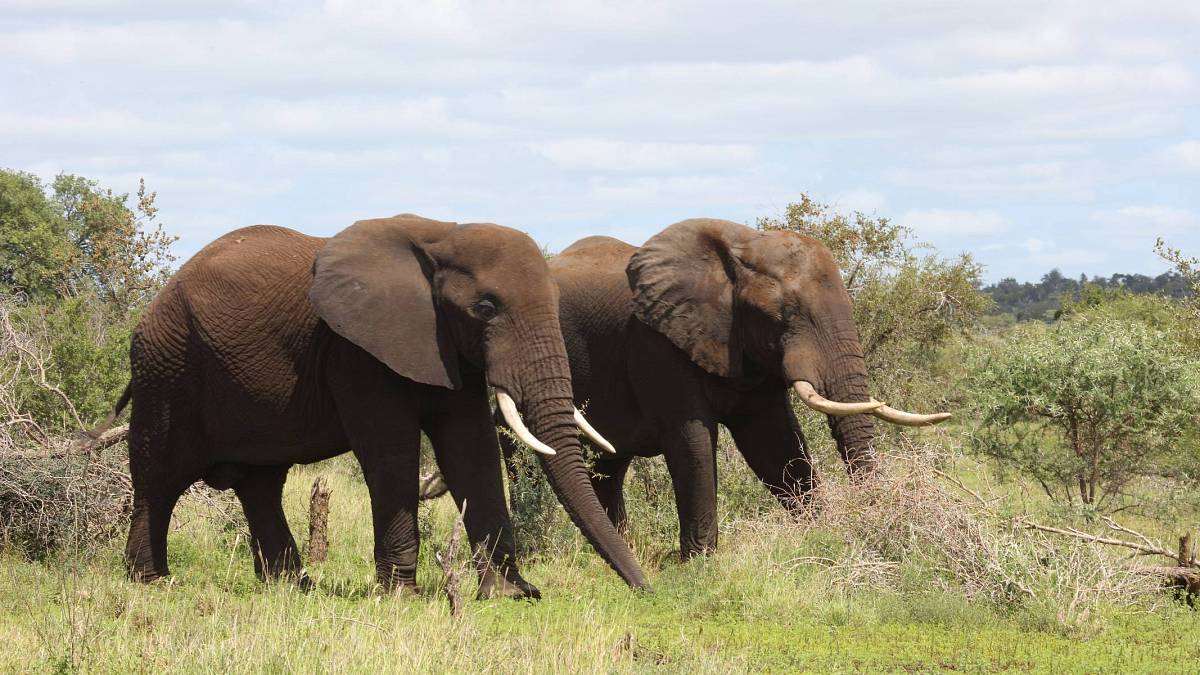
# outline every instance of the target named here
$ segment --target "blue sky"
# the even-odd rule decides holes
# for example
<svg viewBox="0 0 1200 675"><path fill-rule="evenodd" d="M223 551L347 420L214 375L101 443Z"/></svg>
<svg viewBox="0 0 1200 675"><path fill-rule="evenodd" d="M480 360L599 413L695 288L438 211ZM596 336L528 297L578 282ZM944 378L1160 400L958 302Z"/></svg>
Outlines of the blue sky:
<svg viewBox="0 0 1200 675"><path fill-rule="evenodd" d="M948 254L968 250L987 266L987 278L1035 279L1053 266L1070 275L1163 271L1151 248L1157 235L1200 256L1200 2L1150 1L678 2L400 2L329 0L325 2L177 1L149 9L125 0L0 0L0 165L50 177L61 171L83 174L121 191L133 191L140 176L159 194L160 216L186 257L226 230L265 221L328 235L358 219L408 211L455 221L491 221L517 227L555 251L588 234L609 234L637 244L669 223L696 215L746 221L780 212L803 191L837 206L889 216Z"/></svg>

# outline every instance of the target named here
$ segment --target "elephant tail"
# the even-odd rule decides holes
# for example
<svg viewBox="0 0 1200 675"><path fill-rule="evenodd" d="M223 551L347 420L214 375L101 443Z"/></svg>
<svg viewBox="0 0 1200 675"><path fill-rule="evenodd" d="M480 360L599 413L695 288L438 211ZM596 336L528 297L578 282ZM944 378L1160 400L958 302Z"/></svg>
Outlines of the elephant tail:
<svg viewBox="0 0 1200 675"><path fill-rule="evenodd" d="M88 430L81 430L81 434L85 439L89 439L94 442L99 440L106 435L119 415L123 412L124 408L128 405L131 399L131 392L132 382L126 384L126 386L117 403L113 410L103 422L95 428Z"/></svg>

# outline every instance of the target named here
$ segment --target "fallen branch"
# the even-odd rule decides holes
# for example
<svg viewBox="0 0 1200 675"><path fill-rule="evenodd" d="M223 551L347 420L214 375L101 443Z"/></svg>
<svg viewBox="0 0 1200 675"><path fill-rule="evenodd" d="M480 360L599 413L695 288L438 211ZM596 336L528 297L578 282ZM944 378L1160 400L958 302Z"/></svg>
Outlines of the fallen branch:
<svg viewBox="0 0 1200 675"><path fill-rule="evenodd" d="M1165 579L1167 586L1178 589L1191 596L1200 596L1200 570L1187 567L1151 566L1138 568L1134 572L1143 575Z"/></svg>
<svg viewBox="0 0 1200 675"><path fill-rule="evenodd" d="M1195 561L1182 561L1178 559L1177 552L1169 550L1157 544L1139 533L1119 525L1109 518L1104 519L1111 529L1128 533L1141 539L1142 543L1090 534L1071 527L1061 528L1043 525L1025 520L1016 520L1017 524L1025 528L1067 536L1091 542L1128 548L1137 551L1143 555L1158 555L1172 559L1189 568L1199 567Z"/></svg>
<svg viewBox="0 0 1200 675"><path fill-rule="evenodd" d="M108 429L95 439L90 439L80 444L80 449L89 453L93 453L105 449L123 441L127 440L129 433L129 425L126 424Z"/></svg>

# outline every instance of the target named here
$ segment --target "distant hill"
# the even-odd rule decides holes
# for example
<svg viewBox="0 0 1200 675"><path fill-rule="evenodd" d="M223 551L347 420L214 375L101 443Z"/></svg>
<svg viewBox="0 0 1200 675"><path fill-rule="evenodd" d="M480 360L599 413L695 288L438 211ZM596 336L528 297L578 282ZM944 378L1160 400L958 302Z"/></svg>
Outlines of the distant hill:
<svg viewBox="0 0 1200 675"><path fill-rule="evenodd" d="M983 287L982 291L993 299L994 305L988 313L993 315L1010 314L1018 321L1031 320L1051 321L1060 306L1064 295L1076 295L1084 284L1090 283L1106 289L1120 288L1135 294L1154 294L1177 298L1187 297L1190 293L1187 285L1180 275L1171 271L1154 277L1140 274L1114 274L1108 277L1082 275L1077 279L1066 277L1055 269L1044 275L1039 283L1027 282L1022 283L1010 278L1006 278L995 284Z"/></svg>

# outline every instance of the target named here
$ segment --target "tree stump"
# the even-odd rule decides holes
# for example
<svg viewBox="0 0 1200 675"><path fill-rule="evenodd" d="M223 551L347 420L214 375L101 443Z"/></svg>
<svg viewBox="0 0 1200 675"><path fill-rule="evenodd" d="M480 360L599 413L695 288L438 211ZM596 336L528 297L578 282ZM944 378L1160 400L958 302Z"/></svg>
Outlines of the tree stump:
<svg viewBox="0 0 1200 675"><path fill-rule="evenodd" d="M331 491L323 477L317 477L313 482L310 498L309 515L308 558L310 562L321 562L326 560L328 547L328 516Z"/></svg>
<svg viewBox="0 0 1200 675"><path fill-rule="evenodd" d="M460 589L460 574L455 561L455 557L459 546L463 524L463 517L467 505L465 499L462 510L455 519L445 554L435 553L435 557L446 577L446 588L451 616L457 616L463 611L463 602Z"/></svg>

